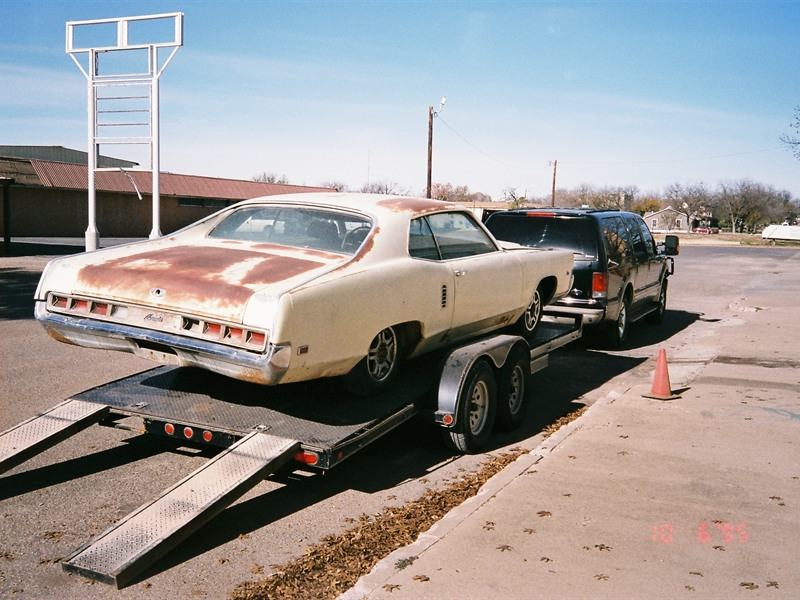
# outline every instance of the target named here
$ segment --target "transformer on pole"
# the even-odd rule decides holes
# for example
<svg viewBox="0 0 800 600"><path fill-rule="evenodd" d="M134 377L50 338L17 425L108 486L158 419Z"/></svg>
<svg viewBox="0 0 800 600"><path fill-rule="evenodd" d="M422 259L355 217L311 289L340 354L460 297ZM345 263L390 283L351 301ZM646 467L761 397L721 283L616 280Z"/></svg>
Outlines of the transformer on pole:
<svg viewBox="0 0 800 600"><path fill-rule="evenodd" d="M87 251L96 250L99 243L99 234L96 224L96 173L104 171L119 171L120 167L105 167L98 164L102 146L113 145L128 147L144 146L147 150L146 164L126 170L151 172L152 181L152 227L150 239L160 237L160 196L159 81L161 75L183 43L183 13L167 13L165 14L66 22L66 50L87 79L88 87L88 224L85 236ZM158 51L163 48L173 48L161 65Z"/></svg>

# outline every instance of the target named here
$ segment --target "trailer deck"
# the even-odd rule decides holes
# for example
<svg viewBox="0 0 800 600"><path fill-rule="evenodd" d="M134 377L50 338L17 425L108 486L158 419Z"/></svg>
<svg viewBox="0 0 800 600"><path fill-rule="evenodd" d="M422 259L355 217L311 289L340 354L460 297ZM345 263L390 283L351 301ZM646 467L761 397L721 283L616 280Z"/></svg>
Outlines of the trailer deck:
<svg viewBox="0 0 800 600"><path fill-rule="evenodd" d="M62 568L122 588L140 572L266 477L293 459L316 468L329 469L422 410L436 411L437 423L446 424L441 415L455 415L464 382L478 356L502 363L511 346L528 343L531 374L547 366L549 352L581 336L580 320L563 322L555 317L542 323L532 341L502 334L439 354L428 355L408 363L390 392L366 398L345 394L334 379L266 387L239 381L198 369L179 367L160 367L87 390L0 434L0 474L94 423L166 436L185 442L215 445L225 449L200 468L66 557Z"/></svg>

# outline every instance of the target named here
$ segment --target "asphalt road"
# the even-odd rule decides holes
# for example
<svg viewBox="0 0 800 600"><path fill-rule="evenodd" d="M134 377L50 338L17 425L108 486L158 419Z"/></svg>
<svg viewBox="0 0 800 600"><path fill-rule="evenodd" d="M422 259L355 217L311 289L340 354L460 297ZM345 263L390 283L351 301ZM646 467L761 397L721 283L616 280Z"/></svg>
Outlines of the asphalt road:
<svg viewBox="0 0 800 600"><path fill-rule="evenodd" d="M261 483L203 529L151 567L133 584L120 590L63 572L58 560L208 460L209 452L173 446L148 436L95 426L0 476L0 598L150 598L177 597L224 598L240 582L260 578L326 536L347 529L357 517L418 497L429 487L443 485L479 464L486 456L454 456L441 445L437 427L418 419L407 423L325 475L285 471ZM650 379L657 348L681 347L684 354L692 345L693 326L735 306L755 290L767 294L787 260L800 252L795 248L686 246L676 261L676 275L671 278L667 316L663 326L635 325L627 349L613 352L596 348L590 336L554 353L550 366L534 378L536 409L520 431L494 437L489 454L511 447L535 448L541 441L541 429L565 413ZM0 257L0 430L4 430L80 391L154 366L129 355L72 347L52 341L32 318L32 293L49 254L68 250L15 244L13 257Z"/></svg>

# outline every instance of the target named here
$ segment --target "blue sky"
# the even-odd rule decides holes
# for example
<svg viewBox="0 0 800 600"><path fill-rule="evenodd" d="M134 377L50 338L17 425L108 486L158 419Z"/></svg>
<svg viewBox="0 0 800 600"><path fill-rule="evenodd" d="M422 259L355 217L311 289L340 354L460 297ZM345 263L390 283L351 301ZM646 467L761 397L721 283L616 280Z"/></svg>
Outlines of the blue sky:
<svg viewBox="0 0 800 600"><path fill-rule="evenodd" d="M500 197L508 186L531 196L548 196L552 181L552 161L558 160L558 187L637 186L642 193L660 193L671 183L716 185L746 178L800 195L800 163L778 138L789 132L795 108L800 105L800 2L760 1L629 2L311 1L105 1L0 0L0 145L58 145L85 150L87 145L86 80L65 51L65 22L175 12L184 12L184 42L161 78L161 159L162 171L247 179L264 172L285 175L291 183L315 185L335 179L357 189L366 182L391 182L412 193L424 194L427 163L427 112L445 95L448 101L434 124L433 180Z"/></svg>

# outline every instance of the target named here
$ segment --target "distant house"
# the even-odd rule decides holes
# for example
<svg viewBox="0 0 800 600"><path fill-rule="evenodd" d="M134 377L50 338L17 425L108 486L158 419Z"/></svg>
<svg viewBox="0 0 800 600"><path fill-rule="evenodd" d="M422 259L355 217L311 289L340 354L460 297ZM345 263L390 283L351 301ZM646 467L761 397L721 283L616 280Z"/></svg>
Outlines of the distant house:
<svg viewBox="0 0 800 600"><path fill-rule="evenodd" d="M662 210L650 213L646 213L643 218L652 232L689 232L691 225L690 221L686 213L676 210L670 206Z"/></svg>
<svg viewBox="0 0 800 600"><path fill-rule="evenodd" d="M57 146L0 146L0 180L9 202L0 215L0 230L14 237L83 237L88 224L88 174L86 153ZM325 187L302 186L176 174L160 172L160 220L162 233L170 233L233 203L254 197L290 193L331 191ZM102 237L147 237L152 229L152 174L148 171L129 171L136 163L100 156L99 165L119 169L95 173L97 227Z"/></svg>

